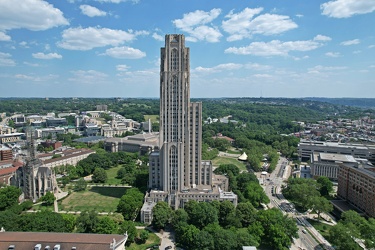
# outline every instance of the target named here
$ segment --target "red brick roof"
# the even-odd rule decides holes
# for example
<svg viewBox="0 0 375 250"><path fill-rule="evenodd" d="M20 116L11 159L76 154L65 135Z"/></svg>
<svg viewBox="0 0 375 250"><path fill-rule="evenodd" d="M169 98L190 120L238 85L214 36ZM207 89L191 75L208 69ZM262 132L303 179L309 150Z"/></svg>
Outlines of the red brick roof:
<svg viewBox="0 0 375 250"><path fill-rule="evenodd" d="M0 232L0 249L7 249L9 245L15 245L15 249L34 249L35 244L41 244L43 249L48 245L52 249L56 244L60 244L62 250L69 250L73 247L75 247L79 250L110 250L110 244L115 239L117 243L125 239L125 235L105 234L89 234L67 233L34 232Z"/></svg>

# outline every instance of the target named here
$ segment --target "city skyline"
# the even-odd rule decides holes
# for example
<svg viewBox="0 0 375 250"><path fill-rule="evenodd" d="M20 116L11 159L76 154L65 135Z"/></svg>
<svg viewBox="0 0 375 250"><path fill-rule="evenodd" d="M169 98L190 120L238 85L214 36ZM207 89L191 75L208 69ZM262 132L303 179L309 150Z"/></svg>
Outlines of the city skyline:
<svg viewBox="0 0 375 250"><path fill-rule="evenodd" d="M164 45L165 35L170 33L185 34L186 46L190 48L191 98L236 97L355 97L372 98L375 91L375 29L372 24L375 20L375 0L357 0L277 1L269 0L242 1L238 0L232 1L123 0L64 0L58 1L24 0L16 5L11 0L1 0L0 5L0 91L0 97L159 97L160 48Z"/></svg>

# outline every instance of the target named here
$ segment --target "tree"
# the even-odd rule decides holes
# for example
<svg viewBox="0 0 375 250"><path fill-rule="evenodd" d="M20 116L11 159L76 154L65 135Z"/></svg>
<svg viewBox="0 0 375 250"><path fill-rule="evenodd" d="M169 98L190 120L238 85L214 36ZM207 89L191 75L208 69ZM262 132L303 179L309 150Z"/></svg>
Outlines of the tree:
<svg viewBox="0 0 375 250"><path fill-rule="evenodd" d="M216 174L227 175L230 170L232 172L234 176L236 176L240 173L239 169L236 165L232 164L221 164L219 167L214 170L215 175Z"/></svg>
<svg viewBox="0 0 375 250"><path fill-rule="evenodd" d="M317 182L320 186L319 191L322 197L323 196L328 196L333 190L333 185L329 178L324 176L320 176L319 178L318 176Z"/></svg>
<svg viewBox="0 0 375 250"><path fill-rule="evenodd" d="M19 188L12 186L8 186L4 188L1 188L0 191L0 210L4 210L16 204L18 204L18 199L22 192Z"/></svg>
<svg viewBox="0 0 375 250"><path fill-rule="evenodd" d="M117 212L121 213L124 217L125 220L133 220L137 215L137 214L143 203L143 193L141 192L136 188L129 188L131 189L127 189L126 193L122 196L117 207Z"/></svg>
<svg viewBox="0 0 375 250"><path fill-rule="evenodd" d="M232 226L236 227L240 227L241 225L239 218L235 216L235 208L232 202L228 201L224 201L219 203L220 204L218 212L218 216L219 224L224 228L228 228ZM237 218L237 222L236 220Z"/></svg>
<svg viewBox="0 0 375 250"><path fill-rule="evenodd" d="M256 221L257 210L254 208L250 202L247 202L245 203L242 202L238 204L236 208L236 215L239 219L242 224L242 227L247 227Z"/></svg>
<svg viewBox="0 0 375 250"><path fill-rule="evenodd" d="M54 202L56 198L52 192L48 192L43 196L41 197L41 201L44 202L45 205L49 206L53 205Z"/></svg>
<svg viewBox="0 0 375 250"><path fill-rule="evenodd" d="M154 207L152 210L153 218L152 223L153 227L157 230L159 230L163 228L168 224L171 217L172 211L172 210L166 202L158 202Z"/></svg>
<svg viewBox="0 0 375 250"><path fill-rule="evenodd" d="M120 226L119 233L123 234L126 233L127 233L128 237L127 244L133 243L134 242L136 237L137 237L137 231L134 223L135 222L126 220L122 222Z"/></svg>
<svg viewBox="0 0 375 250"><path fill-rule="evenodd" d="M242 246L259 246L259 243L253 235L249 233L249 232L246 228L242 228L237 230L236 235L237 239L238 249L242 248Z"/></svg>
<svg viewBox="0 0 375 250"><path fill-rule="evenodd" d="M258 184L260 183L253 182L249 182L245 190L243 192L244 198L251 202L254 207L259 207L261 203L267 204L269 203L269 199L267 195L265 194L264 189Z"/></svg>
<svg viewBox="0 0 375 250"><path fill-rule="evenodd" d="M61 214L62 217L64 221L68 232L73 232L74 228L75 230L76 221L76 217L74 215L70 214Z"/></svg>
<svg viewBox="0 0 375 250"><path fill-rule="evenodd" d="M82 178L79 179L79 180L75 182L74 188L74 192L75 191L77 192L86 190L87 186L87 182Z"/></svg>
<svg viewBox="0 0 375 250"><path fill-rule="evenodd" d="M141 243L144 244L147 240L149 236L149 232L146 230L142 230L140 233L139 238Z"/></svg>
<svg viewBox="0 0 375 250"><path fill-rule="evenodd" d="M107 175L106 171L102 168L96 168L93 173L92 178L93 182L98 183L105 183L107 179Z"/></svg>
<svg viewBox="0 0 375 250"><path fill-rule="evenodd" d="M320 219L320 215L322 212L327 213L331 212L333 209L333 207L329 200L328 200L324 197L320 196L316 196L312 198L311 199L311 206L316 212L318 216L318 220Z"/></svg>
<svg viewBox="0 0 375 250"><path fill-rule="evenodd" d="M100 218L95 228L95 233L104 234L110 234L115 233L117 229L117 225L114 221L114 220L107 216L105 217Z"/></svg>
<svg viewBox="0 0 375 250"><path fill-rule="evenodd" d="M359 234L356 231L354 236L353 233L353 228L343 224L344 223L338 222L335 226L330 229L329 233L332 245L333 244L337 250L358 250L363 249L354 241L353 237L357 237L355 236Z"/></svg>
<svg viewBox="0 0 375 250"><path fill-rule="evenodd" d="M201 229L207 225L213 223L218 223L218 213L216 209L210 203L206 202L201 202L199 203L195 201L190 201L185 204L185 210L188 214L189 215L189 219L188 223L193 225L197 227L199 229Z"/></svg>
<svg viewBox="0 0 375 250"><path fill-rule="evenodd" d="M292 238L298 238L298 229L294 220L293 219L283 215L281 211L275 208L266 210L262 210L258 212L258 220L261 224L263 228L264 235L262 239L262 243L264 243L270 246L274 249L284 249L288 247L292 242Z"/></svg>
<svg viewBox="0 0 375 250"><path fill-rule="evenodd" d="M99 222L99 219L97 213L93 211L91 211L89 212L85 211L81 213L76 220L77 232L82 233L94 233L96 232L96 228Z"/></svg>

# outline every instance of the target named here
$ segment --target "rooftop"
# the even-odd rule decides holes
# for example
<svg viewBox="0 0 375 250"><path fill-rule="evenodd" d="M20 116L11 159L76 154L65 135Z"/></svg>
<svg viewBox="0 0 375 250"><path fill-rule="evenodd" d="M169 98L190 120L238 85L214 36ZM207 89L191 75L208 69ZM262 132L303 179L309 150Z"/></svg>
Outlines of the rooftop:
<svg viewBox="0 0 375 250"><path fill-rule="evenodd" d="M110 245L114 240L118 243L127 239L127 235L101 234L89 234L67 233L27 232L0 232L0 249L7 249L9 245L15 245L16 249L34 249L35 244L41 244L43 248L48 245L49 245L52 249L54 245L59 244L61 245L61 249L72 249L72 247L76 247L81 250L110 250Z"/></svg>

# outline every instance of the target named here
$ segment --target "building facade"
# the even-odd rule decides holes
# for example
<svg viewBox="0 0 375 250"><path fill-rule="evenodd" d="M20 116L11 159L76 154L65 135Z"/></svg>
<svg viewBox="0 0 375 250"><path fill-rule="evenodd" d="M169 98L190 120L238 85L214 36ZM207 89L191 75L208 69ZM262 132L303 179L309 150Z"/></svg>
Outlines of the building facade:
<svg viewBox="0 0 375 250"><path fill-rule="evenodd" d="M189 48L185 47L185 39L184 35L171 34L165 36L165 47L161 49L160 84L160 109L159 146L151 153L149 162L150 166L149 184L150 192L147 196L146 201L141 212L141 218L148 222L152 219L152 208L155 203L159 201L166 201L172 208L176 209L184 206L184 203L190 200L202 201L223 200L228 200L237 205L237 196L231 192L226 192L225 185L219 185L213 184L213 180L212 165L210 161L201 161L202 141L202 103L198 102L190 102L190 52Z"/></svg>
<svg viewBox="0 0 375 250"><path fill-rule="evenodd" d="M342 198L350 203L360 210L364 212L365 215L371 217L375 217L375 167L372 166L372 164L360 164L357 166L350 166L342 164L339 169L338 176L338 191L337 193L340 198Z"/></svg>
<svg viewBox="0 0 375 250"><path fill-rule="evenodd" d="M371 162L375 162L375 145L356 144L344 143L327 142L317 141L311 141L301 140L298 146L298 150L299 160L304 161L310 160L313 152L318 153L324 153L339 154L350 155L356 158L361 158L370 160Z"/></svg>
<svg viewBox="0 0 375 250"><path fill-rule="evenodd" d="M328 177L329 179L334 180L336 181L338 177L338 173L339 165L343 165L341 164L348 165L346 164L358 166L358 163L353 156L349 155L336 154L326 153L313 153L311 159L311 174L315 178L322 176Z"/></svg>

